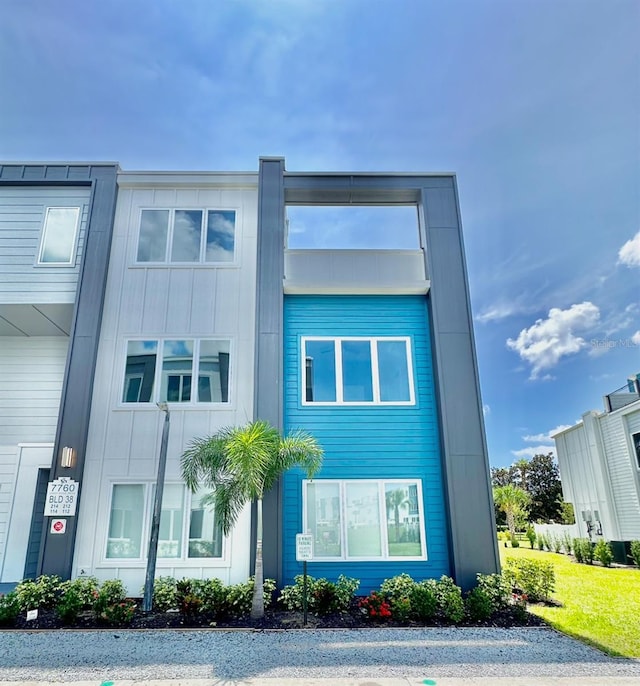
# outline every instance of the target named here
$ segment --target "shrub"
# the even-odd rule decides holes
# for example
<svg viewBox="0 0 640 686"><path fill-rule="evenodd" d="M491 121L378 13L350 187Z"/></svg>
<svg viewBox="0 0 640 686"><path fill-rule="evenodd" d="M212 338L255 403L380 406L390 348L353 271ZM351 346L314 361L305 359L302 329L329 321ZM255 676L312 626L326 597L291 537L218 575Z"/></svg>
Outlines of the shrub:
<svg viewBox="0 0 640 686"><path fill-rule="evenodd" d="M489 598L491 603L493 613L502 609L508 606L511 595L511 589L507 581L502 574L491 574L489 575L477 574L477 587L481 589Z"/></svg>
<svg viewBox="0 0 640 686"><path fill-rule="evenodd" d="M380 588L382 595L391 600L401 598L410 598L411 595L417 583L406 572L388 579L385 579L381 585Z"/></svg>
<svg viewBox="0 0 640 686"><path fill-rule="evenodd" d="M526 531L526 537L529 541L531 549L533 549L536 542L536 537L537 539L536 533L533 527L529 526Z"/></svg>
<svg viewBox="0 0 640 686"><path fill-rule="evenodd" d="M62 582L60 588L63 600L66 594L71 591L79 597L82 605L82 609L88 608L92 608L95 601L96 594L99 587L99 582L97 578L92 576L80 576L73 580Z"/></svg>
<svg viewBox="0 0 640 686"><path fill-rule="evenodd" d="M212 578L203 582L200 589L202 604L201 611L215 619L223 618L229 614L227 590L221 580L217 578Z"/></svg>
<svg viewBox="0 0 640 686"><path fill-rule="evenodd" d="M254 578L250 577L246 582L239 584L227 586L224 590L226 595L226 611L229 616L234 617L241 617L249 615L252 607L254 583ZM263 584L264 602L265 609L267 609L271 604L276 585L274 579L265 579Z"/></svg>
<svg viewBox="0 0 640 686"><path fill-rule="evenodd" d="M581 543L582 539L574 538L572 543L573 547L573 553L575 558L577 562L582 563L584 562L583 551L582 544Z"/></svg>
<svg viewBox="0 0 640 686"><path fill-rule="evenodd" d="M547 551L551 552L552 548L551 538L549 534L545 532L544 537L544 545L547 550Z"/></svg>
<svg viewBox="0 0 640 686"><path fill-rule="evenodd" d="M506 560L503 572L505 578L514 590L518 591L527 596L530 601L535 602L548 600L555 587L555 574L552 562L511 558Z"/></svg>
<svg viewBox="0 0 640 686"><path fill-rule="evenodd" d="M203 602L198 592L199 580L193 579L182 579L176 582L176 599L178 610L185 619L192 620L200 611Z"/></svg>
<svg viewBox="0 0 640 686"><path fill-rule="evenodd" d="M117 579L113 579L104 581L96 592L93 608L98 621L103 622L111 626L125 626L129 624L133 618L137 604L132 600L126 598L126 590L121 580Z"/></svg>
<svg viewBox="0 0 640 686"><path fill-rule="evenodd" d="M491 599L487 593L477 585L467 595L464 601L466 612L471 619L475 621L482 621L488 619L493 613L493 608Z"/></svg>
<svg viewBox="0 0 640 686"><path fill-rule="evenodd" d="M43 575L34 580L23 580L16 586L15 591L19 600L21 611L26 611L34 609L51 609L55 607L61 594L61 577L54 575L49 576Z"/></svg>
<svg viewBox="0 0 640 686"><path fill-rule="evenodd" d="M313 613L321 615L336 612L346 612L350 607L359 584L358 580L340 574L336 583L331 582L324 578L316 579L311 576L307 576L308 609ZM287 609L291 611L303 611L303 575L297 575L294 580L294 584L286 586L282 589L278 601Z"/></svg>
<svg viewBox="0 0 640 686"><path fill-rule="evenodd" d="M7 626L13 623L20 613L21 606L19 597L15 591L11 591L5 595L0 595L0 626Z"/></svg>
<svg viewBox="0 0 640 686"><path fill-rule="evenodd" d="M603 540L599 540L595 546L593 553L594 557L606 567L610 567L613 560L613 553L611 547L607 542Z"/></svg>
<svg viewBox="0 0 640 686"><path fill-rule="evenodd" d="M558 554L560 554L562 550L562 540L559 536L553 535L551 537L551 544L554 552Z"/></svg>
<svg viewBox="0 0 640 686"><path fill-rule="evenodd" d="M128 626L134 618L136 607L136 602L130 599L125 599L118 603L107 605L101 614L100 619L110 626Z"/></svg>
<svg viewBox="0 0 640 686"><path fill-rule="evenodd" d="M56 605L56 613L63 623L70 624L76 621L84 606L84 603L80 591L73 587L69 587Z"/></svg>
<svg viewBox="0 0 640 686"><path fill-rule="evenodd" d="M568 531L564 531L563 534L562 541L565 552L569 555L572 553L572 537Z"/></svg>
<svg viewBox="0 0 640 686"><path fill-rule="evenodd" d="M360 600L359 606L367 617L377 619L390 619L392 616L391 606L389 601L383 595L373 591L370 595Z"/></svg>
<svg viewBox="0 0 640 686"><path fill-rule="evenodd" d="M438 614L444 619L453 623L459 623L464 617L464 604L461 590L450 577L442 576L436 584L435 590Z"/></svg>
<svg viewBox="0 0 640 686"><path fill-rule="evenodd" d="M407 597L401 597L391 600L391 610L393 619L399 622L403 623L407 621L411 615L411 600Z"/></svg>
<svg viewBox="0 0 640 686"><path fill-rule="evenodd" d="M537 535L537 546L540 551L544 551L544 535L540 533L540 534Z"/></svg>
<svg viewBox="0 0 640 686"><path fill-rule="evenodd" d="M438 604L436 596L436 582L433 580L425 580L415 584L411 592L410 600L411 606L411 616L420 621L429 621L434 617L437 611Z"/></svg>
<svg viewBox="0 0 640 686"><path fill-rule="evenodd" d="M636 566L640 568L640 540L633 540L630 544L630 548L631 556Z"/></svg>
<svg viewBox="0 0 640 686"><path fill-rule="evenodd" d="M154 579L152 603L153 609L159 612L165 612L178 606L178 602L177 585L176 580L172 577L165 576Z"/></svg>
<svg viewBox="0 0 640 686"><path fill-rule="evenodd" d="M511 544L512 548L519 548L519 543L518 539L514 536L512 536L511 539Z"/></svg>
<svg viewBox="0 0 640 686"><path fill-rule="evenodd" d="M574 554L578 562L589 564L593 564L594 554L594 547L591 541L586 538L581 538L577 539L574 539Z"/></svg>

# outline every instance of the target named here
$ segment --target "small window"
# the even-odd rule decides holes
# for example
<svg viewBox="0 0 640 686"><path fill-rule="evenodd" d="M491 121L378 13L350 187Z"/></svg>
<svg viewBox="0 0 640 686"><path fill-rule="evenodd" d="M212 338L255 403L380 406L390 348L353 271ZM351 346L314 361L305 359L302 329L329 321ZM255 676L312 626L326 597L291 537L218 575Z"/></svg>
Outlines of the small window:
<svg viewBox="0 0 640 686"><path fill-rule="evenodd" d="M69 266L75 264L76 246L80 212L80 207L49 207L46 212L43 229L39 257L37 261L41 264Z"/></svg>
<svg viewBox="0 0 640 686"><path fill-rule="evenodd" d="M426 554L424 518L422 512L421 485L418 480L366 480L338 481L316 480L303 482L304 496L304 530L312 534L314 542L314 558L328 561L350 559L368 560L391 559L426 559Z"/></svg>
<svg viewBox="0 0 640 686"><path fill-rule="evenodd" d="M168 340L164 342L162 372L161 401L176 402L189 402L191 398L191 384L193 372L193 340Z"/></svg>
<svg viewBox="0 0 640 686"><path fill-rule="evenodd" d="M169 220L169 210L143 210L141 214L141 219L137 257L137 262L164 262L166 259L166 254Z"/></svg>
<svg viewBox="0 0 640 686"><path fill-rule="evenodd" d="M124 403L150 402L152 398L156 368L157 348L157 341L129 341L127 347L127 353L123 399Z"/></svg>
<svg viewBox="0 0 640 686"><path fill-rule="evenodd" d="M226 263L233 262L235 257L235 236L236 214L235 210L170 209L146 209L141 211L140 226L136 261L140 263L148 262L163 263Z"/></svg>
<svg viewBox="0 0 640 686"><path fill-rule="evenodd" d="M331 404L362 405L367 404L410 405L415 403L409 338L302 338L303 378L302 404Z"/></svg>

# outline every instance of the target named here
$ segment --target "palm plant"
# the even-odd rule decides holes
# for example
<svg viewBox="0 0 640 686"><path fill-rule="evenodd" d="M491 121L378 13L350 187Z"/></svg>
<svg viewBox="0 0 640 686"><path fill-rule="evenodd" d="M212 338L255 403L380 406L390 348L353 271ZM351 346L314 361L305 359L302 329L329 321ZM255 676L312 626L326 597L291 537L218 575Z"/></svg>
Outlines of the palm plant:
<svg viewBox="0 0 640 686"><path fill-rule="evenodd" d="M407 506L411 503L404 490L402 488L386 492L386 503L387 511L393 510L394 514L395 534L395 542L399 544L400 536L400 508Z"/></svg>
<svg viewBox="0 0 640 686"><path fill-rule="evenodd" d="M251 502L256 502L257 532L253 598L251 616L255 618L264 616L262 537L262 503L264 494L272 488L281 474L296 466L303 468L310 479L320 469L323 453L315 438L299 430L283 438L278 430L265 421L258 420L244 426L223 428L213 436L194 440L181 457L182 476L188 487L194 492L200 487L212 490L201 500L203 505L212 505L225 535L229 535L245 505Z"/></svg>
<svg viewBox="0 0 640 686"><path fill-rule="evenodd" d="M494 488L493 493L495 503L499 509L505 513L509 530L512 538L516 536L516 518L520 516L526 516L531 499L528 493L521 488L511 485Z"/></svg>

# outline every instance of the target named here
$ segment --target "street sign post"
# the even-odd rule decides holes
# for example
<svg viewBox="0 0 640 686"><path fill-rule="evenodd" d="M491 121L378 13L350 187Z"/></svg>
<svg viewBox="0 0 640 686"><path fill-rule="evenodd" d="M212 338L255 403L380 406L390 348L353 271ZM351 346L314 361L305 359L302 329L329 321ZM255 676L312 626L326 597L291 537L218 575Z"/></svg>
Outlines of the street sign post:
<svg viewBox="0 0 640 686"><path fill-rule="evenodd" d="M308 605L307 596L308 598L307 581L307 561L313 559L313 538L312 534L304 534L300 533L296 535L296 561L303 561L303 620L305 627L307 624Z"/></svg>

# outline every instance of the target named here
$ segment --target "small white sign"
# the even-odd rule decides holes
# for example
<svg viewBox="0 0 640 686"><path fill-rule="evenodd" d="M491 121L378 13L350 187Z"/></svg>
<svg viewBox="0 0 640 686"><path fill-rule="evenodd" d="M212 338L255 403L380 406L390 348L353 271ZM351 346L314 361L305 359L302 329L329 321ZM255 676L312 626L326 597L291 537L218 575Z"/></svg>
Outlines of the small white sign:
<svg viewBox="0 0 640 686"><path fill-rule="evenodd" d="M64 534L66 531L66 519L51 519L50 534Z"/></svg>
<svg viewBox="0 0 640 686"><path fill-rule="evenodd" d="M28 621L32 621L38 618L38 611L39 610L35 609L33 610L28 610L26 614L26 620Z"/></svg>
<svg viewBox="0 0 640 686"><path fill-rule="evenodd" d="M66 477L61 477L48 483L44 514L44 516L51 516L55 517L68 516L75 516L76 510L78 491L78 482Z"/></svg>
<svg viewBox="0 0 640 686"><path fill-rule="evenodd" d="M298 561L313 560L313 538L312 534L296 534L296 560Z"/></svg>

